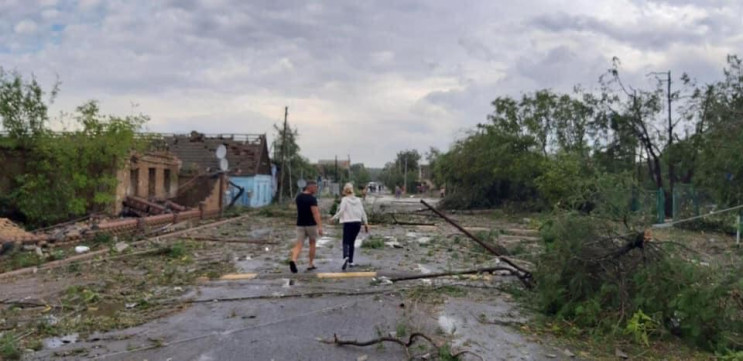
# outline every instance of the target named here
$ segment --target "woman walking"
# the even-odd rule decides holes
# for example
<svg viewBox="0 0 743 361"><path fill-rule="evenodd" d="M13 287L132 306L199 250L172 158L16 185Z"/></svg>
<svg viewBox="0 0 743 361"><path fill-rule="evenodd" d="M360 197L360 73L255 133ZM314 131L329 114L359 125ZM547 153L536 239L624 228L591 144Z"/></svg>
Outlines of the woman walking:
<svg viewBox="0 0 743 361"><path fill-rule="evenodd" d="M346 183L343 188L343 192L344 196L341 200L337 213L333 216L331 220L339 220L343 225L343 254L344 262L342 268L344 270L348 267L354 267L354 248L355 240L360 231L363 222L366 234L368 231L368 220L361 200L355 196L352 183Z"/></svg>

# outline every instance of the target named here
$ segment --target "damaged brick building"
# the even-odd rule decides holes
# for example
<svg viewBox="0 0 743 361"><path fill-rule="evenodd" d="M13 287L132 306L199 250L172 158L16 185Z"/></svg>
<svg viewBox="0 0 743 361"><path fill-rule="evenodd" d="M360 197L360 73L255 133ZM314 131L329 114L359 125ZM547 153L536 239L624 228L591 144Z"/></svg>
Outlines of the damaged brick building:
<svg viewBox="0 0 743 361"><path fill-rule="evenodd" d="M164 149L178 157L182 163L179 174L180 187L201 187L205 190L213 186L221 190L224 194L218 201L222 205L233 203L238 206L253 207L260 207L271 203L275 190L275 171L269 158L266 134L238 134L206 135L195 131L188 135L163 135ZM224 149L227 168L226 172L220 172L220 160L216 155L219 147ZM188 200L179 198L185 204Z"/></svg>

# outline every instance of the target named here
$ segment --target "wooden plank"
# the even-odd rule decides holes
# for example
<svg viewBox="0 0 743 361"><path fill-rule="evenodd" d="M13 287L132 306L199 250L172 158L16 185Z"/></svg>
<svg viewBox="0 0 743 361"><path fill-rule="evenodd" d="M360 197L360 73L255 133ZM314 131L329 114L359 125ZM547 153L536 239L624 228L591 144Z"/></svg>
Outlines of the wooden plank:
<svg viewBox="0 0 743 361"><path fill-rule="evenodd" d="M218 279L223 280L247 280L254 279L258 276L257 273L242 273L240 274L227 274L223 275Z"/></svg>
<svg viewBox="0 0 743 361"><path fill-rule="evenodd" d="M377 276L377 272L340 272L338 273L317 273L317 278L326 279L332 279L353 278L372 278Z"/></svg>

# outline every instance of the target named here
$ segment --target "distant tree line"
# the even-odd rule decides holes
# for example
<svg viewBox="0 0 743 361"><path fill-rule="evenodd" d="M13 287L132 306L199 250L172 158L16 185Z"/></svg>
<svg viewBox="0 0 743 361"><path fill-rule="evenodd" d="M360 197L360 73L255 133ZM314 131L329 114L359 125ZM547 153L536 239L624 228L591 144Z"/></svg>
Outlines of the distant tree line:
<svg viewBox="0 0 743 361"><path fill-rule="evenodd" d="M489 207L514 203L535 208L591 209L618 192L627 195L638 190L663 190L666 214L670 212L672 191L681 184L705 189L719 205L740 204L743 200L743 75L740 57L728 56L722 79L709 84L698 84L685 73L674 80L669 73L647 75L656 85L647 89L624 83L617 58L607 73L600 77L598 90L592 92L577 86L569 95L541 89L518 98L498 97L492 103L494 109L485 123L480 124L465 137L456 141L447 153L431 152L429 156L435 182L446 185L448 195L444 203L450 207ZM399 156L392 168L399 169Z"/></svg>

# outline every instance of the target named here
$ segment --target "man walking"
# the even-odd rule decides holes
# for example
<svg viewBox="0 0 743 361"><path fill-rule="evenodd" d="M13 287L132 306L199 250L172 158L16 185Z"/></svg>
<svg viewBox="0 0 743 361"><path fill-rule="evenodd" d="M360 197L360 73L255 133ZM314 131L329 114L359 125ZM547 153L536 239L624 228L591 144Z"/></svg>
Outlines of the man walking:
<svg viewBox="0 0 743 361"><path fill-rule="evenodd" d="M290 263L290 269L292 273L298 273L296 262L301 252L305 238L309 238L309 263L307 271L311 271L315 269L314 261L316 250L316 241L318 237L323 235L321 219L317 203L317 199L313 196L317 193L317 183L314 181L308 181L302 193L296 197L297 215L297 225L296 229L297 237L297 241L292 251Z"/></svg>

